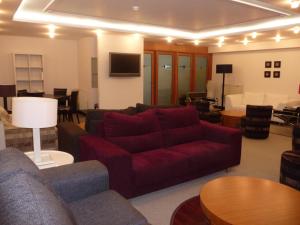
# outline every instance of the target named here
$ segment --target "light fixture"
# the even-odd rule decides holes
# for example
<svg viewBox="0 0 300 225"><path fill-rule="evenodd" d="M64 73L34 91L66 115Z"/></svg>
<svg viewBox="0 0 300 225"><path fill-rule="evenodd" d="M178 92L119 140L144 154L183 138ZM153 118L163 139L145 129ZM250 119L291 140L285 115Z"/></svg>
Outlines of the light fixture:
<svg viewBox="0 0 300 225"><path fill-rule="evenodd" d="M101 36L103 34L103 30L99 29L98 29L93 32L95 32L97 36Z"/></svg>
<svg viewBox="0 0 300 225"><path fill-rule="evenodd" d="M0 5L2 2L2 0L0 0Z"/></svg>
<svg viewBox="0 0 300 225"><path fill-rule="evenodd" d="M276 42L280 42L282 38L280 35L281 34L277 34L274 39L275 39Z"/></svg>
<svg viewBox="0 0 300 225"><path fill-rule="evenodd" d="M48 33L49 37L53 39L56 35L55 30L56 32L56 26L52 24L48 25Z"/></svg>
<svg viewBox="0 0 300 225"><path fill-rule="evenodd" d="M244 46L245 44L245 46L248 45L249 41L247 37L246 36L242 42Z"/></svg>
<svg viewBox="0 0 300 225"><path fill-rule="evenodd" d="M225 41L225 37L224 36L220 36L222 37L219 37L219 42L223 43Z"/></svg>
<svg viewBox="0 0 300 225"><path fill-rule="evenodd" d="M171 37L167 37L166 40L169 44L170 43L173 41L173 38Z"/></svg>
<svg viewBox="0 0 300 225"><path fill-rule="evenodd" d="M292 29L295 34L298 34L300 31L300 27L298 26L297 26Z"/></svg>
<svg viewBox="0 0 300 225"><path fill-rule="evenodd" d="M257 32L252 32L251 35L252 39L256 39L257 35Z"/></svg>
<svg viewBox="0 0 300 225"><path fill-rule="evenodd" d="M300 1L298 0L291 0L287 1L289 2L292 9L295 9L299 7L300 5Z"/></svg>
<svg viewBox="0 0 300 225"><path fill-rule="evenodd" d="M133 11L139 11L139 6L136 6L136 5L132 7Z"/></svg>
<svg viewBox="0 0 300 225"><path fill-rule="evenodd" d="M194 40L193 43L194 41L194 45L198 46L200 43L200 41L198 40Z"/></svg>
<svg viewBox="0 0 300 225"><path fill-rule="evenodd" d="M222 47L224 44L224 42L218 42L217 45L218 47Z"/></svg>
<svg viewBox="0 0 300 225"><path fill-rule="evenodd" d="M40 134L40 128L54 127L57 123L57 107L58 101L55 99L46 98L30 97L13 97L12 102L12 124L17 127L28 128L33 128L33 138L34 154L33 161L38 165L43 165L51 163L49 160L49 155L48 157L41 153Z"/></svg>

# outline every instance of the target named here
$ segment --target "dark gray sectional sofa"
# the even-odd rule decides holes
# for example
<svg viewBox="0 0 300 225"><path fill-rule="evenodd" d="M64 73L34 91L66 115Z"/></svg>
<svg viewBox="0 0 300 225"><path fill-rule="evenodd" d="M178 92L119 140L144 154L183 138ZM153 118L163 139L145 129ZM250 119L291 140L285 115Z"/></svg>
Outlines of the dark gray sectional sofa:
<svg viewBox="0 0 300 225"><path fill-rule="evenodd" d="M100 163L96 161L90 161L43 170L39 170L31 160L18 150L11 148L0 151L0 224L7 225L86 225L144 225L148 224L147 220L135 209L132 207L128 201L112 190L108 190L108 173L106 168Z"/></svg>

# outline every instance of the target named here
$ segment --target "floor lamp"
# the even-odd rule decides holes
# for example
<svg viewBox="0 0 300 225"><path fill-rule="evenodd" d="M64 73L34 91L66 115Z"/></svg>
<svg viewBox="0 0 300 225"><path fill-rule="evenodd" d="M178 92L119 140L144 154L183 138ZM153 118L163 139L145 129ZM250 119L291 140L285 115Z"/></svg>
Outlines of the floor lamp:
<svg viewBox="0 0 300 225"><path fill-rule="evenodd" d="M33 139L34 155L33 160L35 164L40 165L49 164L49 156L45 156L41 154L40 132L40 128L54 127L57 123L57 109L58 101L55 99L46 98L30 97L14 97L12 100L12 124L17 127L28 128L33 128Z"/></svg>
<svg viewBox="0 0 300 225"><path fill-rule="evenodd" d="M228 73L232 73L232 64L219 64L217 65L216 66L216 73L221 74L223 75L222 88L222 98L221 109L224 110L224 94L225 78L225 74Z"/></svg>
<svg viewBox="0 0 300 225"><path fill-rule="evenodd" d="M8 111L7 102L7 97L12 97L16 96L16 86L14 85L0 85L0 97L3 97L3 100L4 108L7 112Z"/></svg>

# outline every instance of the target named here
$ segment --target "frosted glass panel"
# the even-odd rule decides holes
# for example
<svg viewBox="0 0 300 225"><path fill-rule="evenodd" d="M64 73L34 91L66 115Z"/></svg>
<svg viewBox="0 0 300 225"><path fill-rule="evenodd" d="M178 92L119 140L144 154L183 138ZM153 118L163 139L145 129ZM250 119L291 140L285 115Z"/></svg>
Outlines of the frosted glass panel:
<svg viewBox="0 0 300 225"><path fill-rule="evenodd" d="M203 57L196 57L196 84L195 91L200 92L206 92L206 83L207 65L207 58Z"/></svg>
<svg viewBox="0 0 300 225"><path fill-rule="evenodd" d="M188 56L179 56L178 59L178 96L186 95L190 90L190 77L191 72L190 63L190 57Z"/></svg>
<svg viewBox="0 0 300 225"><path fill-rule="evenodd" d="M171 100L172 82L172 56L170 55L159 55L158 72L158 92L157 101L158 105L166 105L171 104Z"/></svg>
<svg viewBox="0 0 300 225"><path fill-rule="evenodd" d="M144 57L144 100L143 98L144 104L150 105L151 103L151 91L152 81L151 77L152 73L152 66L151 68L152 63L152 59L151 54L145 54Z"/></svg>

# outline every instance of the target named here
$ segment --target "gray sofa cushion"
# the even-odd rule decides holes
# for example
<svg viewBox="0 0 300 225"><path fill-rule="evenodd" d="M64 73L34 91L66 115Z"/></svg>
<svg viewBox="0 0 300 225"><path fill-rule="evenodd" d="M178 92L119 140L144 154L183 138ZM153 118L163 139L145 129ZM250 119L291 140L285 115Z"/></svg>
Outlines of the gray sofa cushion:
<svg viewBox="0 0 300 225"><path fill-rule="evenodd" d="M69 205L72 212L78 225L134 225L144 225L148 224L146 219L135 209L131 206L129 202L122 197L117 193L113 191L106 191L101 193L82 200L70 203Z"/></svg>
<svg viewBox="0 0 300 225"><path fill-rule="evenodd" d="M7 180L11 176L23 171L24 172L31 175L32 176L36 179L37 179L41 182L46 183L46 181L35 164L22 152L16 149L12 148L8 148L0 152L0 182Z"/></svg>
<svg viewBox="0 0 300 225"><path fill-rule="evenodd" d="M11 225L70 225L74 224L63 206L54 195L47 187L31 176L25 173L19 173L14 176L11 176L8 180L0 182L0 224Z"/></svg>

